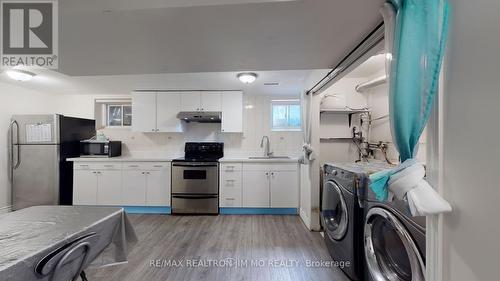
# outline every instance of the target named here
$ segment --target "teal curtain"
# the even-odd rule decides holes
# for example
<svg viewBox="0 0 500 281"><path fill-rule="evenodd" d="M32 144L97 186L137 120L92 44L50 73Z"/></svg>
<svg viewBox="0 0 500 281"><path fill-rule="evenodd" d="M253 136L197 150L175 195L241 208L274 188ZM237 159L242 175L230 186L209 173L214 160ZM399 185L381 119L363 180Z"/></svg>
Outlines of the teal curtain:
<svg viewBox="0 0 500 281"><path fill-rule="evenodd" d="M395 0L388 2L393 6L396 13L392 49L392 55L387 56L391 59L390 66L389 104L391 128L394 142L400 154L401 165L394 169L380 172L372 175L370 186L380 201L387 201L389 193L387 183L392 175L414 164L420 137L427 123L438 88L439 76L441 68L448 28L448 15L449 5L448 0Z"/></svg>

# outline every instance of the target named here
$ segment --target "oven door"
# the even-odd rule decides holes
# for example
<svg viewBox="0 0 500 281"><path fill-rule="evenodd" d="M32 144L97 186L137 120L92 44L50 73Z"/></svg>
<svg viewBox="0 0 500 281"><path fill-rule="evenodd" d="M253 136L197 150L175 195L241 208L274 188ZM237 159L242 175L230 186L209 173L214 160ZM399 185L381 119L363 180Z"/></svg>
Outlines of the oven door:
<svg viewBox="0 0 500 281"><path fill-rule="evenodd" d="M177 163L172 163L172 194L218 194L218 187L219 181L218 176L219 170L217 162L206 162L200 163L181 162Z"/></svg>
<svg viewBox="0 0 500 281"><path fill-rule="evenodd" d="M218 214L219 210L218 201L218 195L180 195L172 194L172 214Z"/></svg>

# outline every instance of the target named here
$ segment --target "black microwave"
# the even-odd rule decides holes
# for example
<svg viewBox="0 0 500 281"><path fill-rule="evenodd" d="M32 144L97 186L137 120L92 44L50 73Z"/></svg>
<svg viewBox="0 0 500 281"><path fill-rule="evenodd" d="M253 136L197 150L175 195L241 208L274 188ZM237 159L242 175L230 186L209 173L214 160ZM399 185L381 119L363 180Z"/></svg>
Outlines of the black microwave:
<svg viewBox="0 0 500 281"><path fill-rule="evenodd" d="M98 141L93 140L89 141L80 141L80 156L95 157L114 157L121 156L122 145L122 141Z"/></svg>

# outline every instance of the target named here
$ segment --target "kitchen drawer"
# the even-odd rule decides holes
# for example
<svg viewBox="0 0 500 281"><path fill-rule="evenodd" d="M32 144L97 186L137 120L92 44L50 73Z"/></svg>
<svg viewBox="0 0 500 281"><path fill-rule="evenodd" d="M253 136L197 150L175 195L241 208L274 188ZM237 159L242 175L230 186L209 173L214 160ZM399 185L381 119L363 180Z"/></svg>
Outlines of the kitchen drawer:
<svg viewBox="0 0 500 281"><path fill-rule="evenodd" d="M225 187L221 189L220 200L220 206L223 207L241 207L242 205L242 192L241 188L235 188Z"/></svg>
<svg viewBox="0 0 500 281"><path fill-rule="evenodd" d="M221 188L228 187L236 187L240 188L241 186L241 173L235 174L228 174L226 173L221 176L220 183Z"/></svg>
<svg viewBox="0 0 500 281"><path fill-rule="evenodd" d="M221 163L221 168L220 168L222 172L228 172L228 173L237 171L241 171L242 169L242 163L223 163L222 165Z"/></svg>
<svg viewBox="0 0 500 281"><path fill-rule="evenodd" d="M271 164L251 163L244 163L241 168L245 171L298 171L298 164L292 163L277 163Z"/></svg>
<svg viewBox="0 0 500 281"><path fill-rule="evenodd" d="M123 170L130 170L151 171L156 171L161 170L170 169L172 163L168 162L126 162L124 163L123 164Z"/></svg>
<svg viewBox="0 0 500 281"><path fill-rule="evenodd" d="M74 170L120 170L122 169L122 165L121 163L113 162L84 162L80 163L76 162L74 164Z"/></svg>

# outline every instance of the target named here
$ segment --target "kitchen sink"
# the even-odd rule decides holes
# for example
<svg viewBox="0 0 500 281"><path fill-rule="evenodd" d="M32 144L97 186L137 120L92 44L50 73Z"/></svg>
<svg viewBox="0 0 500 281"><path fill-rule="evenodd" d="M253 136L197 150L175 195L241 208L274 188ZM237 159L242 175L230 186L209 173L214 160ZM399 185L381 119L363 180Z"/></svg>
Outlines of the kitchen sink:
<svg viewBox="0 0 500 281"><path fill-rule="evenodd" d="M249 159L290 159L290 157L288 156L253 156L249 157Z"/></svg>

